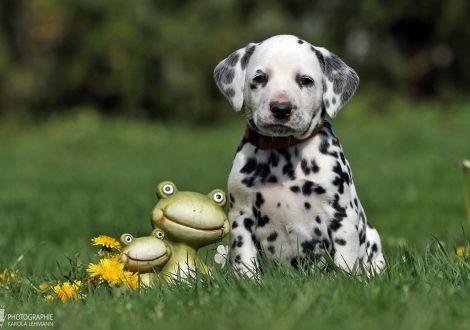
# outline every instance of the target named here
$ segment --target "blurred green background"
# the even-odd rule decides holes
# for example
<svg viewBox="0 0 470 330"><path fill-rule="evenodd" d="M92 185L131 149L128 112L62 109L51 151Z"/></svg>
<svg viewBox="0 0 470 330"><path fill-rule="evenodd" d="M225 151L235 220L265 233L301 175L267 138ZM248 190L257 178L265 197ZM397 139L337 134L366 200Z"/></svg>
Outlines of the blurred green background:
<svg viewBox="0 0 470 330"><path fill-rule="evenodd" d="M1 0L0 5L0 115L40 118L85 105L94 107L105 113L166 120L173 118L199 124L221 120L227 104L213 83L212 72L218 62L250 42L258 42L277 34L294 34L316 45L323 46L341 57L357 71L362 80L359 91L376 99L374 111L383 111L392 93L399 93L415 101L434 97L450 106L470 90L470 25L468 19L470 4L469 0L417 0L413 1L349 0L320 1L316 0L183 0L179 1L159 0Z"/></svg>
<svg viewBox="0 0 470 330"><path fill-rule="evenodd" d="M217 63L237 49L277 34L295 34L315 45L325 47L342 58L359 73L361 82L357 93L333 122L353 170L356 187L369 219L379 230L387 253L402 244L420 247L435 243L433 235L443 242L448 242L448 233L459 245L466 241L461 231L469 232L462 192L462 174L456 165L459 160L470 157L470 25L467 17L470 10L469 0L394 1L366 0L361 1L245 0L114 0L1 0L0 5L0 251L0 267L14 264L28 250L21 264L37 271L52 270L65 254L81 253L93 260L90 238L102 234L118 237L125 231L137 236L150 233L149 213L156 202L155 187L163 180L173 180L180 189L207 193L216 188L225 189L232 159L244 129L243 115L234 113L213 80L212 72ZM201 253L213 253L213 245Z"/></svg>

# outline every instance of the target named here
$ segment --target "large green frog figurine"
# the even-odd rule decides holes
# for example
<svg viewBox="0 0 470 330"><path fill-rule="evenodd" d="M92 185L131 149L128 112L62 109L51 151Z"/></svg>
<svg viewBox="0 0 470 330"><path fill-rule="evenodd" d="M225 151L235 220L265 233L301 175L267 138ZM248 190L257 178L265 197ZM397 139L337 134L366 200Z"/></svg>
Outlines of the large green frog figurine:
<svg viewBox="0 0 470 330"><path fill-rule="evenodd" d="M208 267L197 257L197 251L200 247L218 242L229 232L229 223L223 208L226 203L226 196L224 192L218 189L214 190L207 195L203 195L195 192L179 192L172 182L167 181L159 184L157 188L157 195L159 199L151 214L151 223L154 228L163 232L172 250L172 256L159 275L160 280L165 281L172 277L185 277L196 269L205 274L210 274Z"/></svg>

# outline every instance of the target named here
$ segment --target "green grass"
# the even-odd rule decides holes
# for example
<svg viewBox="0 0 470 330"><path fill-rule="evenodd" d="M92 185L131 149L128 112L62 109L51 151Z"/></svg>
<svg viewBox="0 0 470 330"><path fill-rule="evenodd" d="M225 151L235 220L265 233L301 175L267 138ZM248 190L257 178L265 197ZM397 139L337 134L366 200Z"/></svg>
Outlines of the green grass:
<svg viewBox="0 0 470 330"><path fill-rule="evenodd" d="M0 268L18 269L23 281L0 289L0 306L5 305L5 313L54 313L54 328L81 329L85 328L100 329L123 327L177 329L314 329L470 329L470 263L452 253L456 245L466 244L465 233L470 232L463 201L461 171L456 165L459 160L470 157L470 106L443 110L429 103L411 111L409 104L390 104L387 113L380 116L366 113L360 99L347 106L333 123L353 170L355 184L369 220L376 226L381 234L389 267L383 274L371 279L358 279L335 273L302 274L269 269L259 282L234 279L213 264L215 279L202 278L189 286L182 283L174 287L122 293L89 288L86 298L78 301L46 302L34 288L46 280L65 280L64 275L84 277L87 263L98 260L89 239L100 234L118 237L126 231L136 236L148 235L151 229L148 215L156 202L155 189L159 181L172 180L180 189L207 193L216 188L224 189L234 153L244 129L243 120L215 127L199 128L104 119L91 112L79 112L66 118L57 118L40 126L0 124ZM212 258L215 245L203 249L200 254ZM83 266L77 270L76 252ZM66 254L75 261L69 263Z"/></svg>

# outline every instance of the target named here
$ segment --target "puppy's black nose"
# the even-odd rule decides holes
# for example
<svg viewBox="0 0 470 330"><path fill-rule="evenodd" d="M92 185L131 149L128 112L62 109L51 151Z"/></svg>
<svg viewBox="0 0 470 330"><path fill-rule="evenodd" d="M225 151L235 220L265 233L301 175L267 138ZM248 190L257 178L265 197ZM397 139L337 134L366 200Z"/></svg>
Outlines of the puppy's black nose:
<svg viewBox="0 0 470 330"><path fill-rule="evenodd" d="M286 119L291 114L292 110L292 104L289 102L275 102L271 103L271 111L273 114L275 118L282 120L282 119Z"/></svg>

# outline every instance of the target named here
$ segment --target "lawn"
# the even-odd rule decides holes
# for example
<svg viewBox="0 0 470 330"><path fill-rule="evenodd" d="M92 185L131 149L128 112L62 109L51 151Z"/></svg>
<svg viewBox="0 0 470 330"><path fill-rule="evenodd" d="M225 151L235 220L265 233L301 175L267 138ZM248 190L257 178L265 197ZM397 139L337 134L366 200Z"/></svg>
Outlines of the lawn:
<svg viewBox="0 0 470 330"><path fill-rule="evenodd" d="M199 254L207 259L214 272L214 280L204 277L187 284L141 291L123 291L88 288L83 299L66 301L45 301L38 287L42 282L86 277L86 264L98 261L89 239L102 234L118 238L124 231L136 236L148 235L152 231L148 215L156 202L155 189L160 181L172 180L180 189L207 193L216 188L226 189L226 182L233 156L244 129L242 118L232 113L233 121L221 125L199 128L183 125L141 122L119 119L106 119L90 111L80 111L67 117L59 117L40 125L6 123L0 126L0 269L18 270L17 279L0 285L0 310L4 305L5 313L53 313L55 328L80 329L108 329L119 327L178 329L346 329L470 329L470 262L454 255L455 246L465 244L470 228L463 201L463 175L457 164L462 158L470 158L470 105L444 110L433 104L426 104L413 109L409 104L394 102L382 116L367 112L360 100L350 104L332 122L351 165L357 190L369 220L377 227L382 238L389 267L383 274L371 279L349 277L342 273L319 271L311 275L271 269L258 282L234 278L212 261L215 245L202 249Z"/></svg>

